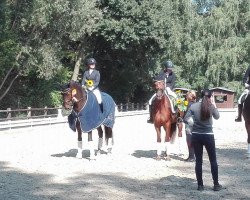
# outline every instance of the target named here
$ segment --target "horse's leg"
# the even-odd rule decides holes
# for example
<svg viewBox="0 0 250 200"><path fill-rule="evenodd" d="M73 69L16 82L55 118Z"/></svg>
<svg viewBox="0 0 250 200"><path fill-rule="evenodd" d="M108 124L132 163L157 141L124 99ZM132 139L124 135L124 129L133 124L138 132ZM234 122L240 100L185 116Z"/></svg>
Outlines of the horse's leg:
<svg viewBox="0 0 250 200"><path fill-rule="evenodd" d="M159 127L155 126L155 128L157 135L157 141L156 146L157 144L156 150L157 148L157 153L156 160L160 160L161 158L162 151L161 138L161 127Z"/></svg>
<svg viewBox="0 0 250 200"><path fill-rule="evenodd" d="M178 137L182 137L183 123L184 122L177 122L178 132Z"/></svg>
<svg viewBox="0 0 250 200"><path fill-rule="evenodd" d="M107 148L107 152L108 154L111 153L113 144L113 132L112 128L104 126L105 132L105 140Z"/></svg>
<svg viewBox="0 0 250 200"><path fill-rule="evenodd" d="M82 132L80 127L80 123L77 119L76 123L76 127L78 135L78 144L77 153L76 157L78 158L82 158Z"/></svg>
<svg viewBox="0 0 250 200"><path fill-rule="evenodd" d="M170 148L171 132L171 124L170 120L162 127L164 127L165 133L165 154L164 159L167 160L171 160L170 157Z"/></svg>
<svg viewBox="0 0 250 200"><path fill-rule="evenodd" d="M247 158L250 158L250 121L246 121L245 119L245 126L247 131L248 137L247 141L248 143L248 149L247 154Z"/></svg>
<svg viewBox="0 0 250 200"><path fill-rule="evenodd" d="M93 142L92 135L92 131L91 131L89 132L88 133L88 140L90 153L90 157L88 158L92 159L90 160L95 159L95 152Z"/></svg>
<svg viewBox="0 0 250 200"><path fill-rule="evenodd" d="M97 150L98 154L102 149L103 151L103 131L101 126L100 125L97 129L98 133L98 152Z"/></svg>

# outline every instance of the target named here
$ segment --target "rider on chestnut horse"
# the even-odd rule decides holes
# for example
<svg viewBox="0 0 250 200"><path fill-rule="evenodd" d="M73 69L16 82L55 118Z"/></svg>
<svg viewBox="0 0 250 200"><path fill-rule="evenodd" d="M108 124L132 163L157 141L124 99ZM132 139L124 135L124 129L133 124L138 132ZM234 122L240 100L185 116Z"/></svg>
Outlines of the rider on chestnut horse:
<svg viewBox="0 0 250 200"><path fill-rule="evenodd" d="M245 89L241 95L238 101L238 115L236 119L234 120L237 122L241 122L242 120L242 114L243 104L246 98L248 93L249 93L250 85L250 65L249 67L245 73L244 77L243 78L243 82Z"/></svg>
<svg viewBox="0 0 250 200"><path fill-rule="evenodd" d="M176 77L175 73L173 71L174 66L172 62L169 60L168 60L164 62L164 65L165 69L161 71L157 77L154 79L157 81L163 80L165 84L165 93L173 97L174 98L176 98L176 94L171 90L173 89L175 85ZM152 103L154 99L156 96L156 94L154 94L149 101L149 108L150 118L146 121L149 123L153 123L152 110ZM172 110L174 114L174 112L176 111Z"/></svg>

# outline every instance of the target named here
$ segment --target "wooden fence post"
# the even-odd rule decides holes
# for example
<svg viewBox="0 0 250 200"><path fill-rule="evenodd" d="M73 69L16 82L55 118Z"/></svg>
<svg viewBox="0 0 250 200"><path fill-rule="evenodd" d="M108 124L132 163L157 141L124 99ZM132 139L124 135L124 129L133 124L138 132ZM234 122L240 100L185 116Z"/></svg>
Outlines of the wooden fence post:
<svg viewBox="0 0 250 200"><path fill-rule="evenodd" d="M62 107L61 105L58 109L58 113L57 118L62 118L63 117L62 112Z"/></svg>
<svg viewBox="0 0 250 200"><path fill-rule="evenodd" d="M11 119L11 108L7 108L7 112L8 110L7 115L7 119Z"/></svg>
<svg viewBox="0 0 250 200"><path fill-rule="evenodd" d="M47 116L48 112L47 107L46 105L44 111L44 116Z"/></svg>
<svg viewBox="0 0 250 200"><path fill-rule="evenodd" d="M27 117L30 118L31 116L31 107L27 107L28 111L27 112Z"/></svg>
<svg viewBox="0 0 250 200"><path fill-rule="evenodd" d="M129 105L130 104L126 103L126 111L130 110L129 109Z"/></svg>

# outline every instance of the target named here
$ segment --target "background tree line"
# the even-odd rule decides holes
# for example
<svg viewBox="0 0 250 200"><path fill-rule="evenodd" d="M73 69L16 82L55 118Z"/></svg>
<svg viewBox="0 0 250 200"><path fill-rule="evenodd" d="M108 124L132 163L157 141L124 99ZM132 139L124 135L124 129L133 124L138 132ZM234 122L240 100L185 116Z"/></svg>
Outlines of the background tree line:
<svg viewBox="0 0 250 200"><path fill-rule="evenodd" d="M61 98L58 85L65 83L72 79L80 81L85 65L84 61L89 57L94 57L97 61L97 67L101 74L100 89L112 95L117 103L126 102L146 102L153 93L152 80L162 67L161 63L167 58L173 61L178 79L176 86L199 90L204 87L224 87L235 91L238 96L242 90L242 77L250 62L250 35L249 31L250 23L250 4L248 0L153 0L62 0L21 0L1 0L0 6L0 108L5 109L9 107L14 108L54 106L61 105Z"/></svg>

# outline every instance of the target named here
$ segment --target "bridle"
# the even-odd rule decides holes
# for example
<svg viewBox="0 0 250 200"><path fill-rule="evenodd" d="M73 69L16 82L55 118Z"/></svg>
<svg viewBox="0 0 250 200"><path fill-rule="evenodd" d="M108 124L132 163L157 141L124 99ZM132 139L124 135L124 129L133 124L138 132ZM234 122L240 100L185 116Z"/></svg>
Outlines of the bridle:
<svg viewBox="0 0 250 200"><path fill-rule="evenodd" d="M165 93L163 89L157 89L156 94L156 98L160 100L164 97Z"/></svg>
<svg viewBox="0 0 250 200"><path fill-rule="evenodd" d="M72 93L72 89L70 88L68 88L64 90L60 93L63 95L68 94L66 95L71 95L71 98L65 101L64 99L63 103L66 105L67 105L72 108L74 105L74 104L79 102L83 100L85 98L83 97L79 99L77 99Z"/></svg>
<svg viewBox="0 0 250 200"><path fill-rule="evenodd" d="M159 100L163 98L165 94L165 84L163 80L159 80L161 81L155 81L156 95L157 99L159 99Z"/></svg>

